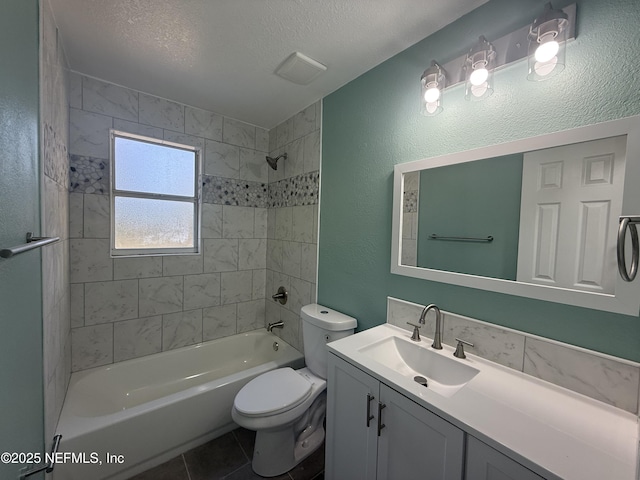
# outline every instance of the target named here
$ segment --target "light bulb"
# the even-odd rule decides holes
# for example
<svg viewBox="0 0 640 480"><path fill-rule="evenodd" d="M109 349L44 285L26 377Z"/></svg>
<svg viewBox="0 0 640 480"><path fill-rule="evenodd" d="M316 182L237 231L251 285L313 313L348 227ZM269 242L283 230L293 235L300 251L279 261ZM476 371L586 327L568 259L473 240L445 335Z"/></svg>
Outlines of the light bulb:
<svg viewBox="0 0 640 480"><path fill-rule="evenodd" d="M471 90L472 95L479 98L483 96L487 92L488 88L488 86L486 82L485 82L480 85L472 85Z"/></svg>
<svg viewBox="0 0 640 480"><path fill-rule="evenodd" d="M474 70L470 75L469 80L473 86L479 86L486 82L489 74L488 70L485 68L480 68Z"/></svg>
<svg viewBox="0 0 640 480"><path fill-rule="evenodd" d="M556 40L552 40L539 45L535 52L535 60L540 63L545 63L551 61L557 54L559 50L559 44Z"/></svg>
<svg viewBox="0 0 640 480"><path fill-rule="evenodd" d="M438 106L437 103L427 103L425 108L426 110L429 114L433 114L437 110Z"/></svg>
<svg viewBox="0 0 640 480"><path fill-rule="evenodd" d="M439 89L435 87L431 87L426 90L424 95L424 99L427 104L434 103L440 98L440 91Z"/></svg>
<svg viewBox="0 0 640 480"><path fill-rule="evenodd" d="M542 62L536 62L534 67L536 74L540 76L540 77L544 77L550 74L556 67L558 61L557 57L553 56L551 60L544 63Z"/></svg>

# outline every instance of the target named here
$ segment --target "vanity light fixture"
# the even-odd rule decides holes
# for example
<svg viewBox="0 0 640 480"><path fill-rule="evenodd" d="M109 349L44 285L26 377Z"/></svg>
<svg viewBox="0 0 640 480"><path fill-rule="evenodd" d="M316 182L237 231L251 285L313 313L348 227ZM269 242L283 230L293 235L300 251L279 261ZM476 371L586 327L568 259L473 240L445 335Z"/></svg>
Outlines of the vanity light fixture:
<svg viewBox="0 0 640 480"><path fill-rule="evenodd" d="M421 78L421 113L426 116L433 116L438 114L443 111L442 100L442 94L446 85L446 76L444 70L436 61L432 61L431 66L425 70Z"/></svg>
<svg viewBox="0 0 640 480"><path fill-rule="evenodd" d="M495 50L492 44L488 42L484 36L480 36L478 42L472 47L467 55L464 68L465 72L465 100L481 100L490 96L493 92L493 72L495 64L496 54Z"/></svg>
<svg viewBox="0 0 640 480"><path fill-rule="evenodd" d="M555 10L550 2L545 5L544 12L534 20L530 28L529 37L528 70L527 79L535 81L545 80L561 72L565 65L565 47L568 22L568 15L561 10Z"/></svg>
<svg viewBox="0 0 640 480"><path fill-rule="evenodd" d="M480 36L478 42L464 55L441 65L433 61L421 77L421 114L431 117L443 111L442 100L444 91L465 83L465 99L470 100L479 100L489 97L494 92L493 75L495 71L520 60L528 59L528 80L543 80L554 76L563 70L565 65L565 42L575 39L576 11L576 3L569 5L560 10L553 9L551 3L547 3L542 14L531 23L489 43L484 36Z"/></svg>

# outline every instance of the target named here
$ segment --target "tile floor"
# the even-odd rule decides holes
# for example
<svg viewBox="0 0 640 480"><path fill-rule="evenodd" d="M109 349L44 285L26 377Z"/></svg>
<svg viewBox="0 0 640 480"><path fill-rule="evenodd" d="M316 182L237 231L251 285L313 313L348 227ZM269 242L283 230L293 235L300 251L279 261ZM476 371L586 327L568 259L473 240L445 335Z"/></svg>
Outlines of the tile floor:
<svg viewBox="0 0 640 480"><path fill-rule="evenodd" d="M188 451L160 465L133 477L129 480L251 480L264 478L255 474L251 468L251 462L255 437L255 432L239 428L205 444ZM324 445L288 473L274 478L274 480L324 480Z"/></svg>

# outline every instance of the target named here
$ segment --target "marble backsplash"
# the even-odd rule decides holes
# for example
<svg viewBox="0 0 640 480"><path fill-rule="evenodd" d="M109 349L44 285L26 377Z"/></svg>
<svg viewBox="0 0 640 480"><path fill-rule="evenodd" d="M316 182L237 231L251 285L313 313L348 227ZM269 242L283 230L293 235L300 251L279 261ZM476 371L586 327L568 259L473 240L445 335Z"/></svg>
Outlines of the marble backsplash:
<svg viewBox="0 0 640 480"><path fill-rule="evenodd" d="M443 343L455 347L455 337L474 343L474 347L464 347L467 352L609 404L635 414L639 413L640 364L507 328L501 327L475 319L443 311ZM391 297L387 297L387 322L409 331L414 328L406 324L407 321L416 322L425 306ZM421 333L431 339L435 328L435 315L430 312Z"/></svg>

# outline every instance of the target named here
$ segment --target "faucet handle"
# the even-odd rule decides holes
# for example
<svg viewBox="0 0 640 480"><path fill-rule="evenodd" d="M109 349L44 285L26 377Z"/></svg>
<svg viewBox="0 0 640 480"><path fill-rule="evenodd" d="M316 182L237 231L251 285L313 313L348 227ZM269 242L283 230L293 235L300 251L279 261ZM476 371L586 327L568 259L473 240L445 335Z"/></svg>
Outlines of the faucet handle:
<svg viewBox="0 0 640 480"><path fill-rule="evenodd" d="M411 322L405 322L409 325L413 326L414 328L413 333L410 339L417 342L421 340L420 337L419 330L421 327L421 325L415 324Z"/></svg>
<svg viewBox="0 0 640 480"><path fill-rule="evenodd" d="M457 338L454 339L457 341L457 346L455 351L453 355L457 358L461 358L462 359L466 358L466 356L464 350L464 345L471 346L473 348L474 344L464 340Z"/></svg>

